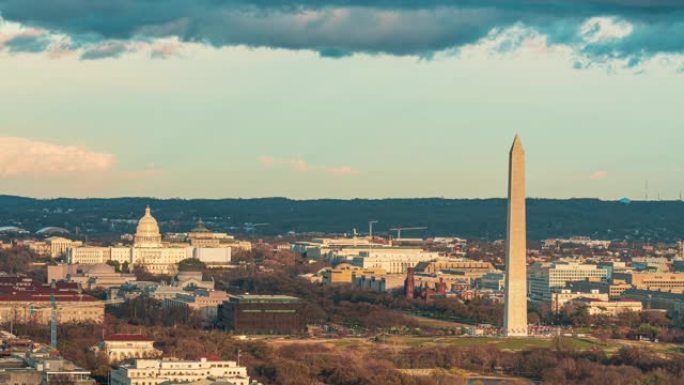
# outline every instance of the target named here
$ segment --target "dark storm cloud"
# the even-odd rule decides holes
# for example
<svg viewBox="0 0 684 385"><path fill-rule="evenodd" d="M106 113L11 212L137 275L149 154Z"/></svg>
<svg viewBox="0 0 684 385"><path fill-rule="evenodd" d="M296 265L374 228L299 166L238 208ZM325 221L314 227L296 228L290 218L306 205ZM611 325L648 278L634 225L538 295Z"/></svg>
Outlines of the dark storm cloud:
<svg viewBox="0 0 684 385"><path fill-rule="evenodd" d="M16 36L6 42L4 45L10 52L17 53L21 52L30 53L42 52L49 46L50 42L47 36L26 34Z"/></svg>
<svg viewBox="0 0 684 385"><path fill-rule="evenodd" d="M475 42L494 30L502 30L519 23L547 36L550 43L569 44L589 57L599 60L614 58L627 58L638 61L659 53L682 53L684 49L684 0L430 0L304 0L298 1L260 0L0 0L0 12L4 19L68 34L78 44L83 41L136 40L175 36L183 41L204 43L216 46L244 45L248 46L314 50L326 57L340 57L359 52L401 55L425 55ZM589 17L614 17L632 24L633 32L626 37L585 42L578 29ZM112 49L113 57L126 51L122 48ZM99 53L83 55L91 58L98 57Z"/></svg>
<svg viewBox="0 0 684 385"><path fill-rule="evenodd" d="M112 43L108 43L88 48L81 54L81 59L86 60L93 60L109 58L115 58L120 56L124 54L128 50L125 44L117 42Z"/></svg>

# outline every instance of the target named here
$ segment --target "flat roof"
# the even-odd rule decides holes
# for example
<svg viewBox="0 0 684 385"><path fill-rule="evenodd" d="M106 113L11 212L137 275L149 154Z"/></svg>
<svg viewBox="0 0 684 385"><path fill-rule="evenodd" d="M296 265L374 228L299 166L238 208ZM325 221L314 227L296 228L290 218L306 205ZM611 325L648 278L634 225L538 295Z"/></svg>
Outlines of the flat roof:
<svg viewBox="0 0 684 385"><path fill-rule="evenodd" d="M246 303L297 303L301 301L299 298L291 296L285 295L257 295L246 294L242 295L235 295L231 296L230 300L231 302Z"/></svg>

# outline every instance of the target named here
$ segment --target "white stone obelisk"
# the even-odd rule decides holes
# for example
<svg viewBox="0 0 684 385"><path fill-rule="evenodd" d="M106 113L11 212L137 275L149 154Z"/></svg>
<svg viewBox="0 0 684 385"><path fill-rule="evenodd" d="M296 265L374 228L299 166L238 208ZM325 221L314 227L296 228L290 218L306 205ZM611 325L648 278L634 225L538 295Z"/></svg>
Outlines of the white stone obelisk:
<svg viewBox="0 0 684 385"><path fill-rule="evenodd" d="M526 238L525 169L525 154L520 138L516 135L510 152L509 165L507 232L505 248L505 292L504 315L504 335L512 337L523 337L528 335L527 312Z"/></svg>

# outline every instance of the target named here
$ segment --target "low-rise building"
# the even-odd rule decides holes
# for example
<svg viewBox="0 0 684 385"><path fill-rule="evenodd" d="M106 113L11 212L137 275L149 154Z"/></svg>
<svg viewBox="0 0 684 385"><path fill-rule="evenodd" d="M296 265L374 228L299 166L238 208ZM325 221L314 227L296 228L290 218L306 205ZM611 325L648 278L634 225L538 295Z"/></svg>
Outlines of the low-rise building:
<svg viewBox="0 0 684 385"><path fill-rule="evenodd" d="M55 258L65 256L68 248L79 247L83 244L81 241L76 241L62 237L57 236L53 236L42 240L29 240L21 241L19 244L27 247L34 252L41 256Z"/></svg>
<svg viewBox="0 0 684 385"><path fill-rule="evenodd" d="M403 289L405 276L401 274L385 274L384 272L376 273L369 272L371 273L363 273L359 275L354 275L352 283L354 287L381 293L399 290Z"/></svg>
<svg viewBox="0 0 684 385"><path fill-rule="evenodd" d="M607 293L601 293L597 290L586 293L582 292L574 292L568 289L561 289L561 290L551 293L551 299L550 303L551 311L558 314L568 303L578 299L589 299L603 301L608 301L609 297Z"/></svg>
<svg viewBox="0 0 684 385"><path fill-rule="evenodd" d="M154 340L146 336L137 334L116 334L107 336L97 347L96 350L104 352L109 359L110 364L133 358L153 358L162 356L162 352L154 347Z"/></svg>
<svg viewBox="0 0 684 385"><path fill-rule="evenodd" d="M168 298L163 301L164 306L181 308L185 308L196 313L205 324L212 324L218 320L218 310L220 305L231 297L224 291L219 291L213 290L209 291L201 289L197 289L190 292L180 293L173 298Z"/></svg>
<svg viewBox="0 0 684 385"><path fill-rule="evenodd" d="M589 293L595 290L601 293L609 294L608 295L611 299L615 299L619 298L625 290L632 288L632 285L620 280L615 279L611 282L599 281L592 281L588 280L582 281L576 281L568 283L568 286L572 291L579 292Z"/></svg>
<svg viewBox="0 0 684 385"><path fill-rule="evenodd" d="M662 291L655 291L639 289L629 289L622 293L621 298L626 299L637 300L641 302L644 309L663 309L676 315L680 315L684 314L684 294L680 293L674 293Z"/></svg>
<svg viewBox="0 0 684 385"><path fill-rule="evenodd" d="M299 298L282 295L252 295L247 294L232 296L221 305L221 320L226 329L235 333L252 334L296 334L304 332L306 328L306 318L304 314L304 304Z"/></svg>
<svg viewBox="0 0 684 385"><path fill-rule="evenodd" d="M118 287L128 282L136 281L136 278L134 274L117 273L114 267L104 263L97 264L67 264L47 265L48 282L65 281L77 283L81 288L90 290L95 289L108 289L114 287Z"/></svg>
<svg viewBox="0 0 684 385"><path fill-rule="evenodd" d="M409 268L415 268L418 263L437 259L440 253L423 250L419 248L391 247L377 247L371 248L359 249L357 254L351 257L351 264L367 269L381 268L389 274L406 274Z"/></svg>
<svg viewBox="0 0 684 385"><path fill-rule="evenodd" d="M371 243L369 238L355 237L349 238L316 238L308 242L296 242L291 245L291 250L305 256L310 259L323 260L329 260L331 251L332 252L338 251L344 248L370 247Z"/></svg>
<svg viewBox="0 0 684 385"><path fill-rule="evenodd" d="M238 366L235 361L224 361L217 357L206 357L196 361L190 361L165 358L161 359L137 359L132 363L122 365L111 371L111 385L151 385L185 383L185 384L208 379L221 379L225 384L240 385L249 385L250 381L246 367Z"/></svg>
<svg viewBox="0 0 684 385"><path fill-rule="evenodd" d="M18 277L13 277L17 284L13 285L0 285L0 318L3 322L26 323L33 322L46 326L50 321L54 301L56 308L58 323L79 322L86 322L101 323L104 318L104 302L92 296L80 293L73 284L65 283L60 283L53 286L45 286L37 284L31 281L23 281ZM10 277L6 277L6 282L11 281Z"/></svg>
<svg viewBox="0 0 684 385"><path fill-rule="evenodd" d="M329 285L352 284L354 277L366 274L371 275L384 275L386 274L384 270L380 268L370 269L365 269L361 267L352 265L348 263L341 263L336 266L328 268L322 270L320 274L322 278L322 283Z"/></svg>
<svg viewBox="0 0 684 385"><path fill-rule="evenodd" d="M122 299L133 298L144 295L161 301L174 298L178 295L191 293L196 290L213 291L215 287L215 283L212 277L203 276L202 271L181 271L169 282L135 281L128 282L124 284L116 290L110 290L110 294L112 298Z"/></svg>
<svg viewBox="0 0 684 385"><path fill-rule="evenodd" d="M91 376L91 372L75 365L71 362L60 357L56 358L51 357L43 360L37 361L34 367L38 372L42 372L42 378L41 385L45 384L49 385L54 384L93 385L97 385L96 381Z"/></svg>
<svg viewBox="0 0 684 385"><path fill-rule="evenodd" d="M573 303L581 307L586 307L589 315L599 315L616 316L625 312L639 312L643 310L642 303L637 300L627 300L629 299L613 301L582 297L572 300Z"/></svg>
<svg viewBox="0 0 684 385"><path fill-rule="evenodd" d="M660 273L638 272L631 272L627 273L619 273L613 274L614 278L621 279L632 285L637 289L656 291L665 291L675 293L684 293L684 273Z"/></svg>
<svg viewBox="0 0 684 385"><path fill-rule="evenodd" d="M480 276L496 270L490 262L479 261L461 258L450 258L440 257L433 260L419 263L416 267L416 272L425 273L436 273L447 270L452 271L459 271L476 273L480 274Z"/></svg>
<svg viewBox="0 0 684 385"><path fill-rule="evenodd" d="M196 259L205 264L209 268L223 268L231 266L232 256L231 247L192 247L192 258Z"/></svg>

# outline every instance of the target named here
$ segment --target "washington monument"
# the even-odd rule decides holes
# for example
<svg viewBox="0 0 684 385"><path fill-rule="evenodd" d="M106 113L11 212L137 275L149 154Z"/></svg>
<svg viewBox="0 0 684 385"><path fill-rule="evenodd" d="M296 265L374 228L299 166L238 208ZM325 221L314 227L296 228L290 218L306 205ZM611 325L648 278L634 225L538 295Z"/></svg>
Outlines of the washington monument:
<svg viewBox="0 0 684 385"><path fill-rule="evenodd" d="M505 257L505 267L506 271L505 284L504 331L506 336L517 337L527 336L527 305L526 260L526 220L525 187L525 153L520 138L516 135L510 152L509 165L508 198L507 231Z"/></svg>

